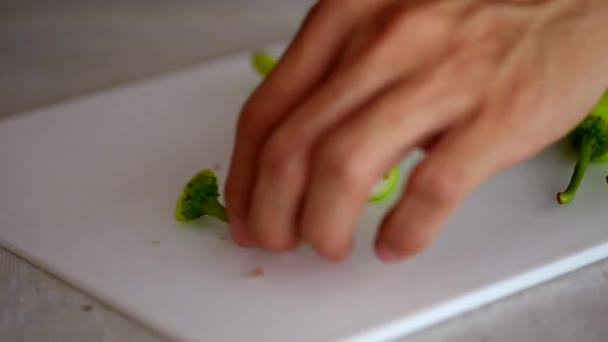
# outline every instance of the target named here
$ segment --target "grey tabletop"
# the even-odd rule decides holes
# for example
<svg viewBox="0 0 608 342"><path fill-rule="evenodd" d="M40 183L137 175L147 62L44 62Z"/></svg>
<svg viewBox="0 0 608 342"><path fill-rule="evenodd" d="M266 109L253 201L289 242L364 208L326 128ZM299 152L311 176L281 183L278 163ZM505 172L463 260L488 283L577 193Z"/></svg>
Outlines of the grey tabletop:
<svg viewBox="0 0 608 342"><path fill-rule="evenodd" d="M308 0L235 0L213 1L108 0L104 1L72 0L43 1L23 0L2 0L0 4L0 116L17 115L25 111L119 85L187 67L230 52L257 47L261 44L287 39L292 35L312 1ZM412 342L440 341L608 341L608 261L603 261L425 330L403 340ZM0 247L0 341L164 341L155 332L29 263L20 257Z"/></svg>

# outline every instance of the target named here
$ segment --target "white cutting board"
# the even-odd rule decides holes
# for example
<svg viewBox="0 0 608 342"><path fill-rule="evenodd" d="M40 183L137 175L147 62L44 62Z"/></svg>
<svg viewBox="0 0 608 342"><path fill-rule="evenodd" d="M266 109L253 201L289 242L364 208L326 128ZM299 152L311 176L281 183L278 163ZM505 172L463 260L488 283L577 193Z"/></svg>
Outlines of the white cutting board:
<svg viewBox="0 0 608 342"><path fill-rule="evenodd" d="M394 199L369 206L362 219L353 256L341 265L326 264L307 249L285 254L239 249L229 239L225 225L210 219L192 224L179 224L172 218L175 201L186 180L202 167L218 167L219 178L224 181L238 108L261 79L249 68L249 51L191 69L0 121L0 243L173 339L193 341L321 341L338 340L383 341L405 335L447 318L608 256L608 226L604 212L608 206L608 187L604 179L608 165L591 165L577 198L571 205L560 207L555 203L555 193L566 186L575 160L556 147L490 180L471 196L454 215L429 250L413 260L387 267L376 260L370 247L377 223ZM416 158L415 154L404 161L403 178ZM263 269L263 276L247 276L257 268Z"/></svg>

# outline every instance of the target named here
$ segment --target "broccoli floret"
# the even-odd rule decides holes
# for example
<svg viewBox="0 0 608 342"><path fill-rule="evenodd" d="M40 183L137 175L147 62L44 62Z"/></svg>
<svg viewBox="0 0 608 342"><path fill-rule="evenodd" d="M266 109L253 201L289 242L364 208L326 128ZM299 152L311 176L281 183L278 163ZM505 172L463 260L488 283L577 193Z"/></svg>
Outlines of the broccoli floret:
<svg viewBox="0 0 608 342"><path fill-rule="evenodd" d="M570 146L578 155L578 160L571 178L566 190L557 194L557 201L561 204L567 204L573 200L584 176L587 167L590 162L603 162L607 161L608 151L608 92L606 92L591 112L566 138Z"/></svg>
<svg viewBox="0 0 608 342"><path fill-rule="evenodd" d="M184 188L178 200L175 212L175 218L179 221L189 221L194 220L206 215L213 217L225 222L228 222L227 212L224 206L220 203L218 199L220 195L218 189L217 178L214 172L208 168L200 171L190 179Z"/></svg>

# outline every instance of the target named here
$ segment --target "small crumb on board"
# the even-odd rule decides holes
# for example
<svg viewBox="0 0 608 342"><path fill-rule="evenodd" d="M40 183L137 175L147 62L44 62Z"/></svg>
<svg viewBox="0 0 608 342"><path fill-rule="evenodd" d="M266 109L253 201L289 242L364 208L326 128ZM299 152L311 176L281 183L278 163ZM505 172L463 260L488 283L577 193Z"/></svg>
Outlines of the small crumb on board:
<svg viewBox="0 0 608 342"><path fill-rule="evenodd" d="M92 311L92 306L90 305L84 305L81 307L82 311L88 312Z"/></svg>
<svg viewBox="0 0 608 342"><path fill-rule="evenodd" d="M256 278L263 277L264 275L264 270L260 267L258 267L254 269L247 273L246 278Z"/></svg>
<svg viewBox="0 0 608 342"><path fill-rule="evenodd" d="M156 246L160 245L160 241L156 240L153 240L152 243L154 245L158 245Z"/></svg>

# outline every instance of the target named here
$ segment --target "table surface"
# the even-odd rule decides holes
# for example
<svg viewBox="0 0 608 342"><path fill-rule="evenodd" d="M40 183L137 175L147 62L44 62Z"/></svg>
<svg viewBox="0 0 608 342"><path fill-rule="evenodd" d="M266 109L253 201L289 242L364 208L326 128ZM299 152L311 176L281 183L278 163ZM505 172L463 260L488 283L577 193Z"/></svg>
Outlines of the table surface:
<svg viewBox="0 0 608 342"><path fill-rule="evenodd" d="M0 7L0 116L18 115L22 112L130 82L191 66L226 53L255 48L264 43L285 40L292 35L312 1L306 0L207 1L115 0L98 1L80 0L60 0L46 3L32 0L2 0ZM448 321L404 339L409 342L436 341L608 341L608 333L608 264L606 260ZM151 330L0 247L0 341L164 341Z"/></svg>

